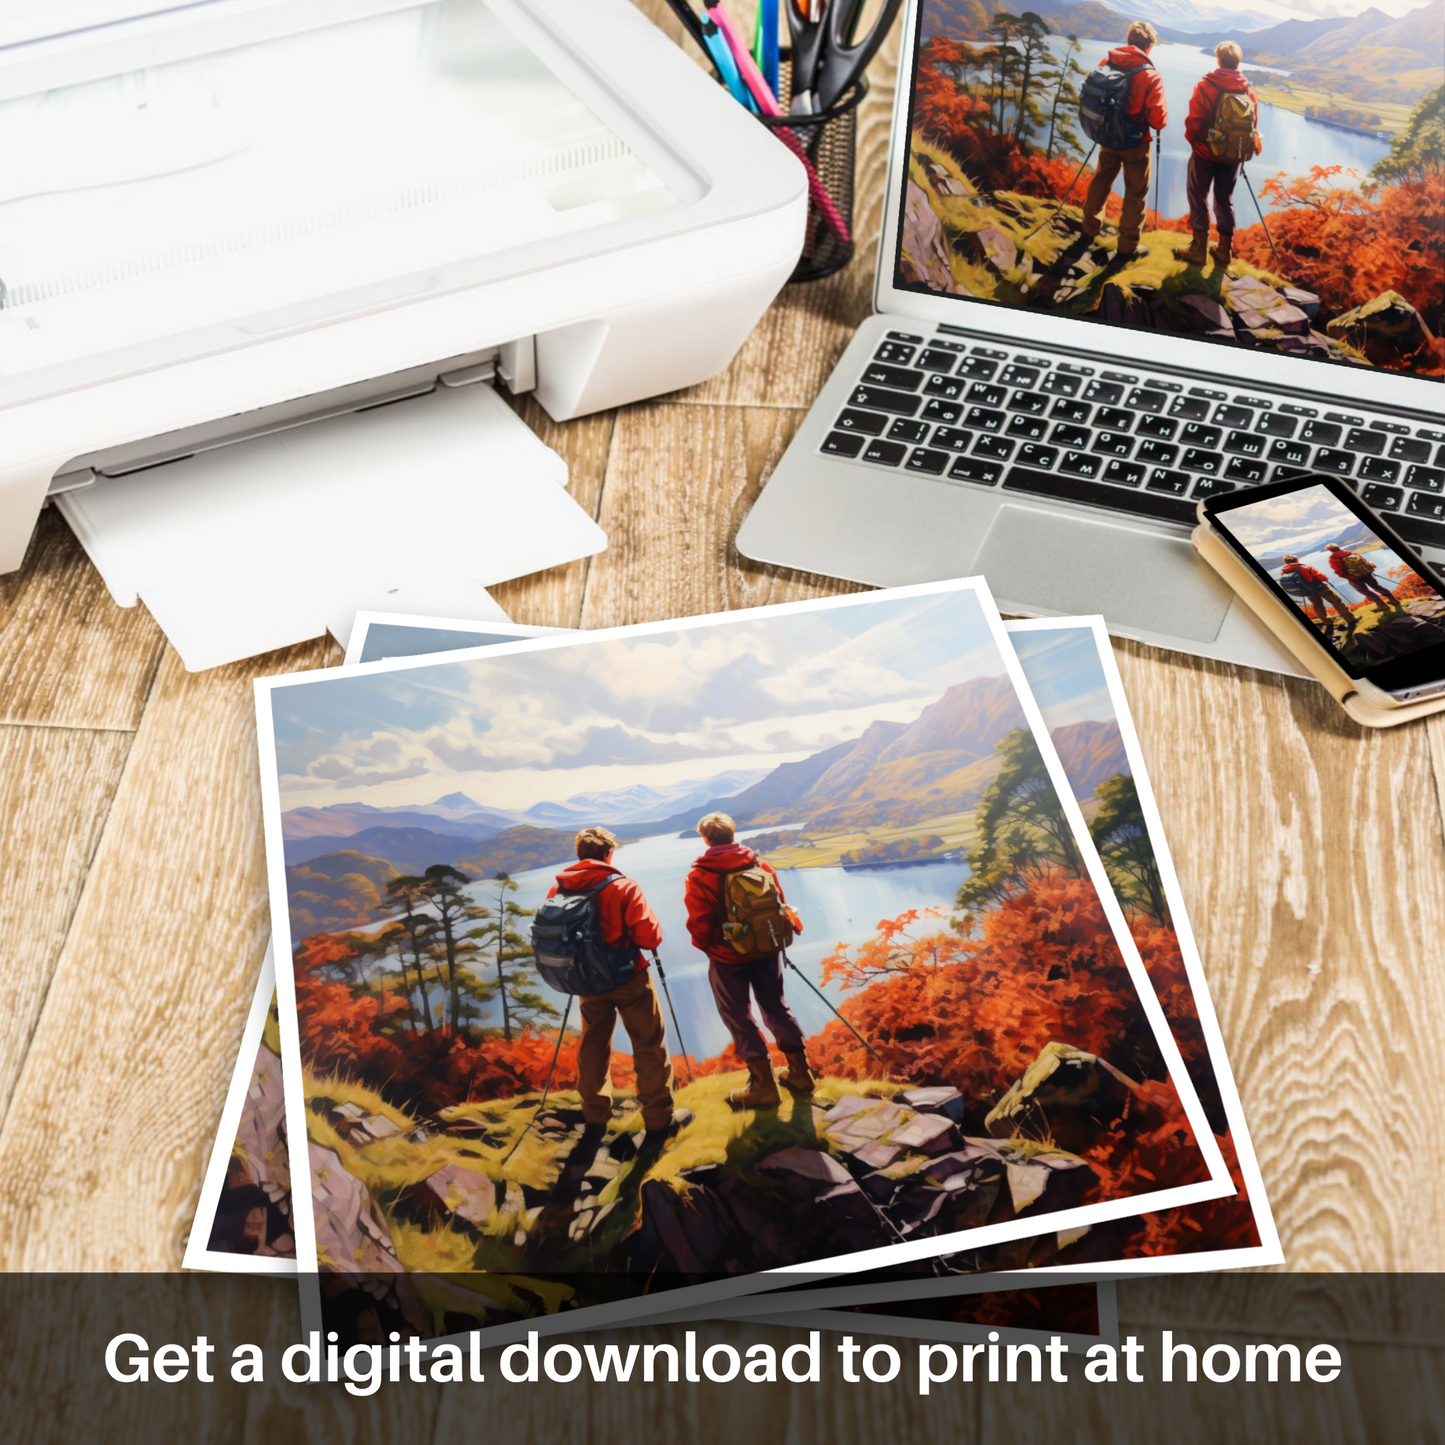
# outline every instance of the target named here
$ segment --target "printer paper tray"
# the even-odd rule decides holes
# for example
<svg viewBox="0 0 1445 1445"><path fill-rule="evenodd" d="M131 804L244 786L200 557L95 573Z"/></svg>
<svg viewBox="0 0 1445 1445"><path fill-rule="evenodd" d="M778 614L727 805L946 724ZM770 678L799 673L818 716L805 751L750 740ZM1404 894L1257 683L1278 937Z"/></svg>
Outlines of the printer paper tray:
<svg viewBox="0 0 1445 1445"><path fill-rule="evenodd" d="M297 427L63 493L54 498L121 606L144 600L190 670L201 670L330 633L345 643L356 611L368 609L483 619L499 615L485 587L598 552L606 546L604 532L565 492L566 467L487 386L472 384Z"/></svg>

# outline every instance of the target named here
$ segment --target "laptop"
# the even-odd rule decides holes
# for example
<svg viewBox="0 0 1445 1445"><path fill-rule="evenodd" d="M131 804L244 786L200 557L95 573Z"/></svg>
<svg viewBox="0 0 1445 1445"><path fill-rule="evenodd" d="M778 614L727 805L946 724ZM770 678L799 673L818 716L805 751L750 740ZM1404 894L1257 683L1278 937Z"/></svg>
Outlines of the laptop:
<svg viewBox="0 0 1445 1445"><path fill-rule="evenodd" d="M1445 571L1445 388L1438 374L1442 353L1416 311L1364 290L1358 316L1288 277L1288 249L1257 264L1186 266L1171 257L1191 236L1143 228L1152 258L1116 261L1118 226L1107 215L1096 242L1079 234L1088 167L1068 192L1088 141L1010 186L997 173L1005 162L980 108L994 104L988 73L972 76L949 45L950 11L935 0L913 0L906 15L873 314L858 330L738 533L738 550L759 561L885 587L983 573L1004 612L1033 616L1102 613L1113 633L1188 653L1298 675L1301 670L1191 549L1197 502L1212 493L1314 470L1343 477L1440 571ZM1190 93L1216 56L1191 44L1157 44L1151 52L1171 103L1157 175L1163 217L1185 215L1182 124ZM1253 192L1290 164L1282 126L1312 122L1261 105L1262 155L1244 171ZM939 134L944 97L974 96L975 126L962 138ZM1264 241L1249 190L1237 184L1238 243L1255 222L1253 258ZM1125 36L1086 40L1071 56L1089 68ZM1289 229L1276 214L1270 237L1287 244Z"/></svg>

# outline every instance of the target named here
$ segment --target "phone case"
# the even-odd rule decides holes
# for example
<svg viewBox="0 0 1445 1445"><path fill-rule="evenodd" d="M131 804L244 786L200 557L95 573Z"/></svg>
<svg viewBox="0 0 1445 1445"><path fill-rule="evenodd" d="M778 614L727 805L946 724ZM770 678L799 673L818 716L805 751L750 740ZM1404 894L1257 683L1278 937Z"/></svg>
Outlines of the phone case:
<svg viewBox="0 0 1445 1445"><path fill-rule="evenodd" d="M1311 675L1331 693L1354 721L1369 727L1390 727L1445 711L1445 694L1430 699L1390 706L1378 704L1361 696L1357 681L1305 636L1302 627L1292 621L1281 602L1239 558L1209 525L1202 523L1195 527L1191 539L1200 556L1214 569Z"/></svg>

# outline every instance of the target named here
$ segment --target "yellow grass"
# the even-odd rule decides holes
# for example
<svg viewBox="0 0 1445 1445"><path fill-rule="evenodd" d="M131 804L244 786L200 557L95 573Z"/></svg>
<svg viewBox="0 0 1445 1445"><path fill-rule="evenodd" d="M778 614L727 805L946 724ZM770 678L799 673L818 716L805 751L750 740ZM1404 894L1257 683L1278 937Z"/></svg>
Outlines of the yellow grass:
<svg viewBox="0 0 1445 1445"><path fill-rule="evenodd" d="M945 847L936 851L971 847L975 833L975 810L966 810L902 826L860 829L820 836L809 835L813 846L790 846L769 851L765 857L778 868L795 868L835 866L843 853L871 843L891 843L932 833L943 837Z"/></svg>

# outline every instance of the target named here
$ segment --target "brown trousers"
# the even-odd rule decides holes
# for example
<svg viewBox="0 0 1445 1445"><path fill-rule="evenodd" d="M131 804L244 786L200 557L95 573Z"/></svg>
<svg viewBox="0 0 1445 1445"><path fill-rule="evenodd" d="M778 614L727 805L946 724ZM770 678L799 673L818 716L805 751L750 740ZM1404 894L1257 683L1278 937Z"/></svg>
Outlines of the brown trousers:
<svg viewBox="0 0 1445 1445"><path fill-rule="evenodd" d="M612 1093L610 1078L611 1041L618 1016L633 1046L638 1095L646 1129L664 1129L671 1121L673 1111L672 1070L662 1014L648 970L639 968L626 982L604 994L579 998L583 1027L578 1063L578 1085L587 1124L606 1124L611 1117Z"/></svg>
<svg viewBox="0 0 1445 1445"><path fill-rule="evenodd" d="M1144 216L1151 176L1150 142L1146 141L1122 152L1100 146L1096 171L1086 193L1083 205L1083 235L1096 238L1101 228L1101 215L1116 178L1122 169L1124 181L1124 198L1119 224L1118 250L1125 252L1132 251L1137 244Z"/></svg>

